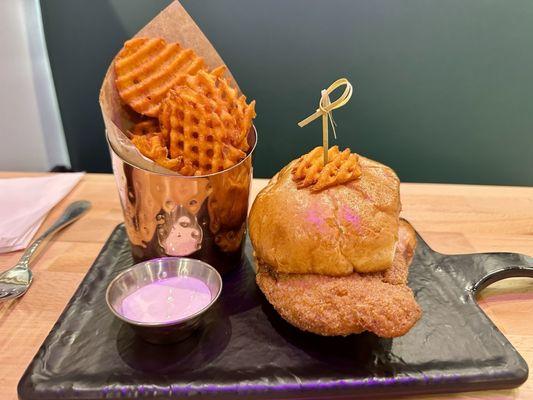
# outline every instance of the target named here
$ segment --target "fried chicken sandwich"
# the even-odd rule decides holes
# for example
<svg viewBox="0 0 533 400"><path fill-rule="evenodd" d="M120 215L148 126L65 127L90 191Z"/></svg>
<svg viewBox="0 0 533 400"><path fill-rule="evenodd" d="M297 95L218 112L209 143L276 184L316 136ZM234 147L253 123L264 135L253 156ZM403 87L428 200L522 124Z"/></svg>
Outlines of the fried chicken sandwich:
<svg viewBox="0 0 533 400"><path fill-rule="evenodd" d="M416 246L416 236L411 226L400 218L399 179L391 168L346 150L341 152L336 145L328 150L328 162L324 167L322 147L318 147L282 169L257 196L249 215L249 229L257 266L256 282L270 303L285 320L300 329L326 336L346 335L368 331L382 337L395 337L403 335L412 328L421 315L421 310L407 284L408 269Z"/></svg>

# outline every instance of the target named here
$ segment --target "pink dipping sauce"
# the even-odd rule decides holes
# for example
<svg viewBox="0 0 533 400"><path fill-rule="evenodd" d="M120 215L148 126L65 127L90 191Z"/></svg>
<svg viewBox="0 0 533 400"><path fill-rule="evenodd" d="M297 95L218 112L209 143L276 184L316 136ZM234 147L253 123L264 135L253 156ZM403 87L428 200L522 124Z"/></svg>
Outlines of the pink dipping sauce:
<svg viewBox="0 0 533 400"><path fill-rule="evenodd" d="M174 321L191 315L202 309L210 303L212 297L209 289L207 285L199 279L185 276L174 277L153 282L138 289L124 298L121 305L122 315L131 320L146 323L164 323Z"/></svg>

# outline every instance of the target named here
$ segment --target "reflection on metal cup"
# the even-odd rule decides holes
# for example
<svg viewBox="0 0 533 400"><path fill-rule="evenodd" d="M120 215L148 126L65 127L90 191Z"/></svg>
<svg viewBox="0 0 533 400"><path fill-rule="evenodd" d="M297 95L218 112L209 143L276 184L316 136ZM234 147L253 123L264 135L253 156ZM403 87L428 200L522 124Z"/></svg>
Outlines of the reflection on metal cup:
<svg viewBox="0 0 533 400"><path fill-rule="evenodd" d="M124 215L125 225L132 248L133 259L137 262L167 256L186 256L202 260L214 266L219 272L224 273L240 265L242 261L248 204L252 179L252 155L257 139L256 127L252 127L248 137L251 149L245 158L233 167L214 174L199 176L182 176L171 173L163 174L149 171L130 164L119 156L109 144L114 174Z"/></svg>

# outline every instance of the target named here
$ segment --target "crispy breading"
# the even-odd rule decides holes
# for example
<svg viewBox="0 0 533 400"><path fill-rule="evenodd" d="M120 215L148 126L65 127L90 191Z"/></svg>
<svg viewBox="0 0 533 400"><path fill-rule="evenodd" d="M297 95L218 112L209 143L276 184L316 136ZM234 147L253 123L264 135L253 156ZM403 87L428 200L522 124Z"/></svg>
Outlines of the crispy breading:
<svg viewBox="0 0 533 400"><path fill-rule="evenodd" d="M417 322L421 315L421 310L407 284L408 267L412 260L416 239L414 232L408 223L402 221L400 225L399 239L392 267L385 271L365 274L355 273L350 275L337 277L315 274L291 274L271 272L267 266L259 265L256 281L268 300L282 317L293 325L303 330L326 336L346 335L368 331L382 337L396 337L404 335Z"/></svg>

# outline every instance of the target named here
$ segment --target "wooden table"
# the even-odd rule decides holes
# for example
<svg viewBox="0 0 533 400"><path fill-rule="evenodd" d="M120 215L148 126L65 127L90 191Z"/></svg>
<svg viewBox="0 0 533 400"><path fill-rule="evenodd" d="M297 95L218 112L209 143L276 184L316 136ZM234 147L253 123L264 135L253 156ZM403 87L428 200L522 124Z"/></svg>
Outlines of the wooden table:
<svg viewBox="0 0 533 400"><path fill-rule="evenodd" d="M21 375L52 327L113 229L123 218L112 174L87 174L80 183L49 215L42 228L48 226L62 211L69 202L80 199L90 200L94 206L87 215L60 233L34 266L34 282L28 293L20 299L0 305L0 399L17 399L16 386ZM503 251L518 252L533 256L533 188L404 183L401 188L404 217L408 219L434 249L444 253L461 253ZM533 367L533 280L520 278L501 281L485 289L480 295L479 302L484 310L529 363ZM524 385L514 390L477 392L447 395L415 397L419 399L517 399L526 400L533 399L533 376ZM0 255L0 266L12 266L21 254L17 252ZM0 178L34 175L39 174L0 173ZM264 186L266 180L254 180L254 194Z"/></svg>

